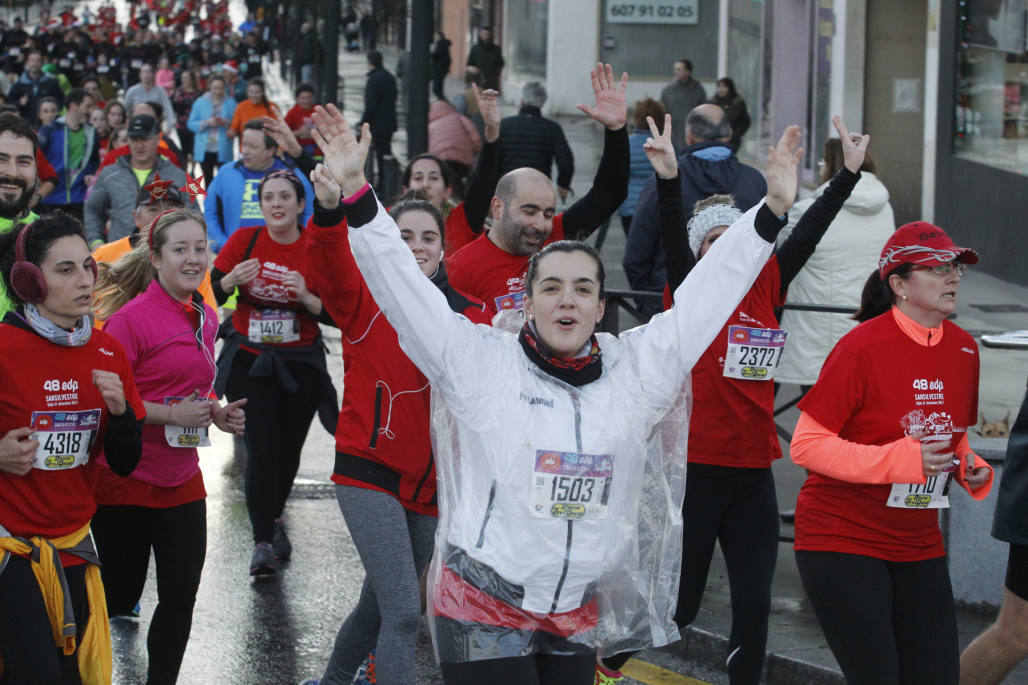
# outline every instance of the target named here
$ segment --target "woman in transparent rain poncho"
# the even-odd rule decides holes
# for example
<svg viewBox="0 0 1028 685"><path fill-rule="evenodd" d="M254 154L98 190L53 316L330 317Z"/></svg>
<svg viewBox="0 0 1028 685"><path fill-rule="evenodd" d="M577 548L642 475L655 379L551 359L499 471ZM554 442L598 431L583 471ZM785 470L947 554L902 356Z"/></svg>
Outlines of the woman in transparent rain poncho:
<svg viewBox="0 0 1028 685"><path fill-rule="evenodd" d="M359 142L337 109L316 109L318 143L326 156L312 176L340 185L353 255L377 303L398 334L402 349L433 384L433 443L440 488L440 517L429 581L430 618L436 655L447 683L592 683L596 653L661 645L678 639L673 617L679 569L690 369L724 324L768 258L796 191L799 127L789 127L768 157L768 198L731 226L675 293L677 305L645 325L616 336L594 332L604 313L603 267L595 251L579 242L562 241L549 245L531 259L526 277L525 324L518 336L469 321L448 308L444 298L422 274L392 219L377 201L362 172L371 137L365 126Z"/></svg>

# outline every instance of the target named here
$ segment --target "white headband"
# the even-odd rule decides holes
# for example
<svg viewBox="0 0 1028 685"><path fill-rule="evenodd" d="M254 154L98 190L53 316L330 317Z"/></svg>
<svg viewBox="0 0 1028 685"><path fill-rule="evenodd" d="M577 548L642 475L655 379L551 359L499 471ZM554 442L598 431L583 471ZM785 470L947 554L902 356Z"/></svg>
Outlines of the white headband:
<svg viewBox="0 0 1028 685"><path fill-rule="evenodd" d="M718 226L729 226L742 217L741 211L732 205L719 203L710 206L695 214L689 221L687 225L689 240L689 245L697 259L700 255L700 249L704 239L709 231Z"/></svg>

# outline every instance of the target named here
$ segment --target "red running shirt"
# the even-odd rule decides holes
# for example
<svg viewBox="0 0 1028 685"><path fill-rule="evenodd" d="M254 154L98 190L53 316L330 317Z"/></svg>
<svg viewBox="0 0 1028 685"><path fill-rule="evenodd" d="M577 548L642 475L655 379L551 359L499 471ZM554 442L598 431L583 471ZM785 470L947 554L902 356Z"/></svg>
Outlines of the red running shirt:
<svg viewBox="0 0 1028 685"><path fill-rule="evenodd" d="M699 359L693 370L692 384L694 400L689 432L688 462L732 467L765 468L782 456L773 416L774 400L773 382L769 380L746 380L724 376L725 359L729 343L729 327L734 326L756 329L777 329L779 325L774 313L774 307L783 305L784 295L781 290L781 276L777 259L771 257L751 288L719 334Z"/></svg>
<svg viewBox="0 0 1028 685"><path fill-rule="evenodd" d="M930 347L917 343L901 330L891 312L861 324L841 339L829 355L816 384L798 406L813 419L846 440L867 445L886 445L925 425L929 432L952 433L951 450L977 420L979 357L976 343L965 331L945 320L941 342ZM845 552L894 561L915 561L938 557L945 553L936 510L886 507L891 485L844 482L810 471L796 502L796 550Z"/></svg>
<svg viewBox="0 0 1028 685"><path fill-rule="evenodd" d="M484 302L493 315L500 309L520 309L525 290L525 278L529 257L511 254L503 250L490 240L487 234L483 234L448 259L446 263L450 284L456 289ZM563 212L553 218L553 230L543 245L564 239L563 218Z"/></svg>
<svg viewBox="0 0 1028 685"><path fill-rule="evenodd" d="M317 322L300 302L281 283L287 271L297 271L304 275L308 290L317 295L316 288L311 279L306 255L307 231L301 231L299 239L290 244L277 243L270 236L265 226L240 228L232 234L216 258L214 267L225 274L229 273L244 257L255 231L261 230L249 258L261 259L261 271L252 281L239 287L240 295L235 313L232 318L234 329L245 337L249 336L254 310L283 310L295 316L299 326L299 339L291 342L275 343L285 347L309 346L313 343L319 331Z"/></svg>
<svg viewBox="0 0 1028 685"><path fill-rule="evenodd" d="M52 343L33 332L11 324L0 324L0 374L5 390L0 397L0 436L16 428L29 426L33 412L85 412L101 409L100 419L89 453L89 461L81 466L59 470L33 469L23 477L0 471L0 523L14 535L25 537L38 535L50 538L62 536L80 529L92 518L96 508L93 487L93 471L96 459L101 450L108 421L108 411L101 395L92 380L93 368L117 373L122 381L125 397L139 420L145 416L143 404L134 382L128 360L120 343L106 332L94 330L89 341L81 347L65 347Z"/></svg>

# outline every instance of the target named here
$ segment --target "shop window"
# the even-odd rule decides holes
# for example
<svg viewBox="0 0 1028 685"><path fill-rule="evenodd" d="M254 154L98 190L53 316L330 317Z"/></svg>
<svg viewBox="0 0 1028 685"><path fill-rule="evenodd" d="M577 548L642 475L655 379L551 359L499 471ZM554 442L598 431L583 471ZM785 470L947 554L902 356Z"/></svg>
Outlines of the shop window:
<svg viewBox="0 0 1028 685"><path fill-rule="evenodd" d="M1021 174L1028 172L1028 47L1026 43L1026 0L959 0L957 4L957 53L953 147L955 156Z"/></svg>

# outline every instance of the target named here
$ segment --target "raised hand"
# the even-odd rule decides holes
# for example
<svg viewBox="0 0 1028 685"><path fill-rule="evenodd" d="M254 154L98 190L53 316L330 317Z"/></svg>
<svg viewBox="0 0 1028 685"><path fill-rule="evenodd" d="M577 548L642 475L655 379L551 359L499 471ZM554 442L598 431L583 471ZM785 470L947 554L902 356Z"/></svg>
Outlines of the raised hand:
<svg viewBox="0 0 1028 685"><path fill-rule="evenodd" d="M592 107L582 104L576 105L579 109L612 131L616 131L625 126L627 116L626 93L628 77L627 71L622 73L620 85L615 82L612 68L610 64L605 65L598 63L596 68L589 71L596 100L596 104Z"/></svg>
<svg viewBox="0 0 1028 685"><path fill-rule="evenodd" d="M803 148L799 146L801 132L799 126L791 125L786 128L776 147L769 147L767 164L765 172L768 188L766 201L768 208L778 216L784 216L795 200L798 184L798 165L803 153Z"/></svg>
<svg viewBox="0 0 1028 685"><path fill-rule="evenodd" d="M832 122L839 135L844 158L844 166L853 173L857 173L862 165L864 160L869 143L869 135L851 134L842 121L840 116L836 115L832 117Z"/></svg>
<svg viewBox="0 0 1028 685"><path fill-rule="evenodd" d="M485 123L484 136L486 142L493 142L499 137L501 116L500 115L498 100L498 92L491 89L480 91L477 85L473 84L472 88L475 99L478 105L479 111Z"/></svg>
<svg viewBox="0 0 1028 685"><path fill-rule="evenodd" d="M677 177L679 172L677 159L671 140L672 123L670 114L665 114L663 133L659 131L655 121L649 115L646 119L652 136L644 142L644 150L647 157L655 171L660 178L669 179Z"/></svg>
<svg viewBox="0 0 1028 685"><path fill-rule="evenodd" d="M230 272L223 277L221 282L223 290L229 292L239 286L249 282L258 275L261 269L261 263L259 259L255 257L246 260L235 265Z"/></svg>
<svg viewBox="0 0 1028 685"><path fill-rule="evenodd" d="M324 165L340 187L345 196L350 196L356 193L367 184L364 172L365 163L371 142L370 126L366 123L361 127L361 138L359 142L340 111L330 103L326 108L319 105L315 107L313 117L316 127L312 132L315 141L324 154Z"/></svg>
<svg viewBox="0 0 1028 685"><path fill-rule="evenodd" d="M297 139L285 121L267 116L261 117L264 132L275 140L276 144L280 147L291 157L299 157L302 153L302 149Z"/></svg>
<svg viewBox="0 0 1028 685"><path fill-rule="evenodd" d="M340 187L330 172L325 168L324 164L319 163L311 172L310 179L318 201L321 206L327 209L333 209L338 206L340 198Z"/></svg>

